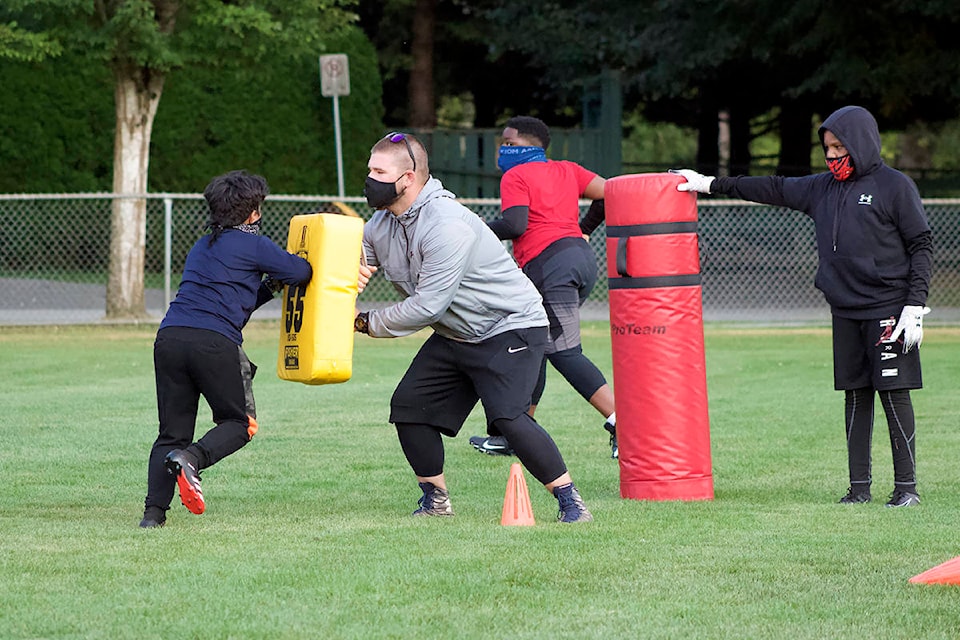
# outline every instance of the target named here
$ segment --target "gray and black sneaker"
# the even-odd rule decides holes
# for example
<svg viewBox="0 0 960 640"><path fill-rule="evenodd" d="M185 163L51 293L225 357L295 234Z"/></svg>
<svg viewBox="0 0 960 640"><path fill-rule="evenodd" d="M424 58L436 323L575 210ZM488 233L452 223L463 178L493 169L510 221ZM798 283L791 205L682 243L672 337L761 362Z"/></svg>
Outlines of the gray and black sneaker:
<svg viewBox="0 0 960 640"><path fill-rule="evenodd" d="M139 525L140 528L156 528L163 527L166 521L165 510L155 506L145 507L144 515Z"/></svg>
<svg viewBox="0 0 960 640"><path fill-rule="evenodd" d="M605 421L603 428L610 433L610 439L609 441L612 453L611 458L614 459L618 459L619 453L615 425Z"/></svg>
<svg viewBox="0 0 960 640"><path fill-rule="evenodd" d="M839 504L858 504L870 502L872 498L869 490L855 490L850 486L846 495L839 500Z"/></svg>
<svg viewBox="0 0 960 640"><path fill-rule="evenodd" d="M920 505L920 498L917 493L903 490L895 489L890 499L885 505L887 507L905 507Z"/></svg>
<svg viewBox="0 0 960 640"><path fill-rule="evenodd" d="M470 444L479 451L491 455L496 455L511 456L515 455L514 451L507 440L504 436L473 436L469 438Z"/></svg>
<svg viewBox="0 0 960 640"><path fill-rule="evenodd" d="M412 513L413 516L454 516L448 492L448 491L438 488L433 484L428 482L426 483L418 483L423 493L422 497L418 500L419 508Z"/></svg>
<svg viewBox="0 0 960 640"><path fill-rule="evenodd" d="M587 509L579 493L574 485L571 483L569 484L554 488L553 492L558 501L559 506L558 521L564 523L589 522L593 520L592 514Z"/></svg>

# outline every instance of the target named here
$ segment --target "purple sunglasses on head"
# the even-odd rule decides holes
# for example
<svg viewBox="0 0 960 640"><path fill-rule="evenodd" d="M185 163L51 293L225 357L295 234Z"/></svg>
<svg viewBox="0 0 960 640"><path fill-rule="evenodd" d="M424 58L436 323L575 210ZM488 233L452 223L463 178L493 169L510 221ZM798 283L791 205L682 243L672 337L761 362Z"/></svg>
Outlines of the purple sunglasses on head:
<svg viewBox="0 0 960 640"><path fill-rule="evenodd" d="M383 137L393 143L404 142L410 158L413 164L413 171L416 172L416 160L410 144L405 134L398 132L392 132Z"/></svg>

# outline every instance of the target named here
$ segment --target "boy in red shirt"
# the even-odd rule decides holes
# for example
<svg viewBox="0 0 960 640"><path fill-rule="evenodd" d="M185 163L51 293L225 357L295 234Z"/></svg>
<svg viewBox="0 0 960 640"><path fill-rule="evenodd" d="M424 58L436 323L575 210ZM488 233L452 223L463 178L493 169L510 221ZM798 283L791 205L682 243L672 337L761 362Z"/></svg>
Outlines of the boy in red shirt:
<svg viewBox="0 0 960 640"><path fill-rule="evenodd" d="M538 118L518 115L505 123L498 164L504 174L501 180L501 216L489 225L499 238L512 240L514 256L519 265L541 293L550 324L546 355L532 400L530 414L534 412L544 390L547 359L568 382L606 418L604 428L609 432L613 459L618 457L615 428L614 396L602 373L581 351L579 310L598 279L596 260L586 238L603 219L604 178L573 162L547 160L545 151L550 142L549 127ZM487 454L512 455L512 448L503 436L495 434L488 437L475 436L470 439L472 446ZM594 200L588 215L579 221L579 201L582 197Z"/></svg>

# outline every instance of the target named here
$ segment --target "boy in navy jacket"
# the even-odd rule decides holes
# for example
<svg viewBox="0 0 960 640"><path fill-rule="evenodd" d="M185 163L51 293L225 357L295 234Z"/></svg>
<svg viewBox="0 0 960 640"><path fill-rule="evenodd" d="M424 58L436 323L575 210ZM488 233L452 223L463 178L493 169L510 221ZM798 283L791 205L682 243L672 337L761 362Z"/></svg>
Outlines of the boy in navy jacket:
<svg viewBox="0 0 960 640"><path fill-rule="evenodd" d="M150 452L144 515L139 527L148 528L163 526L177 484L183 504L196 515L206 510L198 472L242 448L257 431L256 413L251 383L256 370L242 349L242 330L254 310L271 299L283 284L295 285L309 281L313 272L308 261L283 250L270 239L259 235L262 204L269 191L264 177L235 171L213 178L203 193L209 206L209 233L198 240L187 256L179 289L159 327L154 348L154 356L160 432ZM193 443L199 399L202 394L211 408L216 426Z"/></svg>

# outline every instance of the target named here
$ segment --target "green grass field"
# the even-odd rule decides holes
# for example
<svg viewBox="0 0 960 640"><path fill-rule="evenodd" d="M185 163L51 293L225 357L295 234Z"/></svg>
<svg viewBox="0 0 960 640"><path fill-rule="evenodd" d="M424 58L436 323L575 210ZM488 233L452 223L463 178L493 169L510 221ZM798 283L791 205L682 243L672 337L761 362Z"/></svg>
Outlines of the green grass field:
<svg viewBox="0 0 960 640"><path fill-rule="evenodd" d="M467 436L483 432L482 415L475 411L459 438L447 441L447 472L456 518L411 519L419 492L387 419L390 392L425 335L400 340L357 339L353 379L345 384L313 387L278 380L274 372L278 337L276 323L255 323L246 331L248 354L261 368L255 384L261 433L244 449L203 473L207 513L194 517L176 500L164 529L139 530L148 452L157 428L151 349L155 327L0 328L0 480L0 638L914 638L956 638L960 632L959 588L908 584L908 578L960 554L960 487L956 381L960 378L960 330L929 327L923 346L926 389L915 393L921 507L896 511L882 507L892 485L889 441L879 405L874 447L874 503L850 507L835 504L847 487L841 393L833 391L828 329L752 329L708 326L706 333L715 501L647 502L619 499L619 473L597 415L560 378L552 377L537 416L557 441L596 521L572 526L555 524L556 502L527 474L537 527L501 527L499 517L511 459L482 456L469 447ZM585 349L607 373L611 370L607 326L591 322L585 326ZM209 410L201 407L199 433L210 427Z"/></svg>

